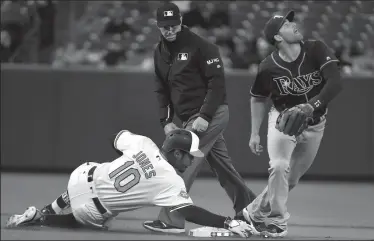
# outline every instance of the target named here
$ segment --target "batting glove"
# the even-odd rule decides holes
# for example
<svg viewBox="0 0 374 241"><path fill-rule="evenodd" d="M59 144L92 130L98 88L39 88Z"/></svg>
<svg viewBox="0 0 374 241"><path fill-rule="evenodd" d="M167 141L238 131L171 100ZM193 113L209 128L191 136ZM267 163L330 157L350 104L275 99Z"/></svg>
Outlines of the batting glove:
<svg viewBox="0 0 374 241"><path fill-rule="evenodd" d="M244 238L246 238L252 235L252 233L250 225L243 221L239 220L232 220L232 219L228 217L225 222L225 228L234 233Z"/></svg>

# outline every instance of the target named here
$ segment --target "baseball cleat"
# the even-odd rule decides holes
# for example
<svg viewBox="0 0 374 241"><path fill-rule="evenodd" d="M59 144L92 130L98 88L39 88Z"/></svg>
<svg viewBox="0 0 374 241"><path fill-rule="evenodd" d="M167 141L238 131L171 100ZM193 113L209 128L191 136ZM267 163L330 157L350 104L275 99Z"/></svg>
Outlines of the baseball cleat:
<svg viewBox="0 0 374 241"><path fill-rule="evenodd" d="M185 231L185 229L183 228L179 228L166 224L163 222L159 220L154 220L156 221L145 221L143 224L144 228L148 229L148 230L160 232L169 233L184 233Z"/></svg>
<svg viewBox="0 0 374 241"><path fill-rule="evenodd" d="M273 224L269 224L271 225L267 225L265 229L261 232L261 236L265 237L265 238L269 237L272 238L276 238L285 237L286 236L288 232L287 229L283 229Z"/></svg>
<svg viewBox="0 0 374 241"><path fill-rule="evenodd" d="M26 225L33 222L36 218L40 217L41 215L37 209L34 206L30 206L32 207L27 208L25 212L21 215L17 215L17 214L11 216L6 223L6 228L13 228L21 226Z"/></svg>
<svg viewBox="0 0 374 241"><path fill-rule="evenodd" d="M247 208L244 208L243 211L243 215L245 220L249 225L251 228L252 234L255 235L260 235L262 231L265 231L266 229L265 223L263 222L257 222L253 220L250 216L248 211Z"/></svg>

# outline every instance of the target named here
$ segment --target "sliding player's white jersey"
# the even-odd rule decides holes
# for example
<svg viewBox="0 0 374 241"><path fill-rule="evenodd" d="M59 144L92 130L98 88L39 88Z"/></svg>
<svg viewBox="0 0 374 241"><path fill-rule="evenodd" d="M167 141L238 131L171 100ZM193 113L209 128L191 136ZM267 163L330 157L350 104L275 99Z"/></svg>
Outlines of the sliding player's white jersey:
<svg viewBox="0 0 374 241"><path fill-rule="evenodd" d="M194 204L187 193L183 179L178 175L174 169L162 156L158 147L150 138L143 136L134 134L125 130L117 134L113 146L124 154L112 162L100 164L94 172L94 178L96 190L100 199L107 208L115 215L120 212L132 210L147 206L154 206L152 205L172 207L172 211L185 206Z"/></svg>

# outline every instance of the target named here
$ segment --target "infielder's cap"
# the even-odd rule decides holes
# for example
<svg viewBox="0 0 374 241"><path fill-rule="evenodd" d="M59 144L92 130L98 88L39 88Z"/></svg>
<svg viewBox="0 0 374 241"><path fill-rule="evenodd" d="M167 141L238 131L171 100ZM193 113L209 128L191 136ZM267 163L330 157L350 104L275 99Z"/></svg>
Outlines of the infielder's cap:
<svg viewBox="0 0 374 241"><path fill-rule="evenodd" d="M169 2L161 6L157 9L157 27L173 26L181 24L180 16L181 17L180 11L177 5L173 3Z"/></svg>
<svg viewBox="0 0 374 241"><path fill-rule="evenodd" d="M189 153L193 156L198 157L204 157L204 153L200 150L199 149L199 140L198 136L194 133L190 131L183 129L177 129L168 133L163 144L162 149L167 152L178 149Z"/></svg>
<svg viewBox="0 0 374 241"><path fill-rule="evenodd" d="M266 40L273 45L274 45L275 41L274 36L277 35L280 29L286 20L293 22L295 14L294 11L289 11L285 16L277 15L274 16L265 24L264 33Z"/></svg>

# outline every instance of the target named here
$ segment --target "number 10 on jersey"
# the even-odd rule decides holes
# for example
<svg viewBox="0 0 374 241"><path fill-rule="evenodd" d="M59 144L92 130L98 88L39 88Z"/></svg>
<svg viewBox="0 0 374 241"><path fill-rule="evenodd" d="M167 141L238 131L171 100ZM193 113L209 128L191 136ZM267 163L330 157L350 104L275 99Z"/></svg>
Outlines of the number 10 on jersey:
<svg viewBox="0 0 374 241"><path fill-rule="evenodd" d="M141 175L137 169L130 167L136 162L132 161L127 161L109 174L109 179L115 178L114 186L117 191L123 193L124 193L139 183L141 176ZM130 179L132 180L129 181L125 181L127 182L123 183L124 180L129 178Z"/></svg>

